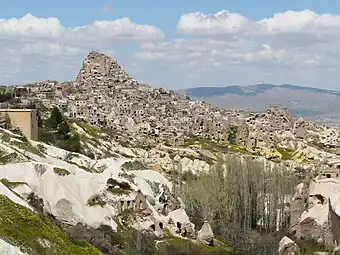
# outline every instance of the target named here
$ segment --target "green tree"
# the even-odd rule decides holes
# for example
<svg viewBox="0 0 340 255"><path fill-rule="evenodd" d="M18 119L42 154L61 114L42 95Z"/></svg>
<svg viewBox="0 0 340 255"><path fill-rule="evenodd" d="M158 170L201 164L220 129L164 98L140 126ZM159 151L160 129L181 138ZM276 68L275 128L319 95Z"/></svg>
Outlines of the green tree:
<svg viewBox="0 0 340 255"><path fill-rule="evenodd" d="M43 126L43 122L40 110L37 110L37 123L39 128L41 128Z"/></svg>
<svg viewBox="0 0 340 255"><path fill-rule="evenodd" d="M237 134L238 128L237 126L233 126L230 128L230 132L228 138L229 143L234 145L236 144Z"/></svg>
<svg viewBox="0 0 340 255"><path fill-rule="evenodd" d="M52 110L50 118L48 120L48 125L50 128L57 129L60 123L61 124L64 120L64 119L61 113L57 107L54 107Z"/></svg>
<svg viewBox="0 0 340 255"><path fill-rule="evenodd" d="M59 124L58 131L58 132L60 139L68 139L70 130L69 124L64 120L63 122Z"/></svg>
<svg viewBox="0 0 340 255"><path fill-rule="evenodd" d="M284 232L288 226L284 224L287 215L281 210L282 217L278 218L278 213L277 209L284 203L285 197L291 194L298 183L294 174L283 164L264 165L263 162L258 162L251 159L245 159L233 154L225 156L222 160L212 167L210 172L206 173L200 173L196 179L192 179L186 182L183 186L180 193L186 205L186 211L193 222L200 228L203 219L208 220L216 237L221 240L229 244L233 249L235 254L264 254L262 255L272 254L277 250L277 244L275 238L276 229Z"/></svg>
<svg viewBox="0 0 340 255"><path fill-rule="evenodd" d="M80 135L76 134L69 137L70 138L63 140L59 140L56 145L63 149L66 150L73 152L80 153L81 151Z"/></svg>

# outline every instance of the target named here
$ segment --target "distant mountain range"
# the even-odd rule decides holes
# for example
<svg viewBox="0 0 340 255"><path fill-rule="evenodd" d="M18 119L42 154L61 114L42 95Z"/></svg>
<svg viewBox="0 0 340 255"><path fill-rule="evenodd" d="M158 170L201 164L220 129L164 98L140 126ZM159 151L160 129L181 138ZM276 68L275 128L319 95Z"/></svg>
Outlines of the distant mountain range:
<svg viewBox="0 0 340 255"><path fill-rule="evenodd" d="M219 107L230 108L240 108L251 111L259 111L264 110L271 105L279 105L288 108L294 116L300 115L304 117L337 125L340 123L340 91L327 90L286 84L282 85L264 84L254 84L256 85L241 86L237 85L222 87L197 87L179 91L191 97L209 102Z"/></svg>

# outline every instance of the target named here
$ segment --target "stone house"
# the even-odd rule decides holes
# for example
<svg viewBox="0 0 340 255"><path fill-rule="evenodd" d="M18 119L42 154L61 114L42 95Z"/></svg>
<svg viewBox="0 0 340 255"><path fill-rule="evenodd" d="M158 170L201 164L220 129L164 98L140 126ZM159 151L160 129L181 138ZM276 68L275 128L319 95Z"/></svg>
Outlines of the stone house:
<svg viewBox="0 0 340 255"><path fill-rule="evenodd" d="M339 179L340 177L340 168L334 167L328 167L325 169L321 170L318 176L319 179L325 179L332 178Z"/></svg>

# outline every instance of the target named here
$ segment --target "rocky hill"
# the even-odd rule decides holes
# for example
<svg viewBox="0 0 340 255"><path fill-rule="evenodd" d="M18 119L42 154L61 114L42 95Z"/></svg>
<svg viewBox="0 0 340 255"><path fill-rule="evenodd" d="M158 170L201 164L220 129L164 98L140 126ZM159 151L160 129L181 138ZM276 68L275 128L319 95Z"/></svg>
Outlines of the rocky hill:
<svg viewBox="0 0 340 255"><path fill-rule="evenodd" d="M280 246L280 251L298 248L302 251L332 249L334 242L338 243L338 215L337 194L340 184L340 134L338 129L315 122L293 117L287 109L275 106L259 112L218 108L175 92L142 84L130 77L113 58L92 51L85 60L75 81L64 83L52 82L32 84L15 91L22 105L34 104L43 120L39 141L30 141L14 129L0 129L0 241L0 251L34 254L135 254L128 249L143 251L138 254L187 254L194 249L199 254L275 254ZM57 123L49 126L53 113L60 110L63 116ZM15 100L5 102L7 106L20 107ZM307 236L312 236L311 244L300 241ZM7 88L10 99L13 88Z"/></svg>
<svg viewBox="0 0 340 255"><path fill-rule="evenodd" d="M197 139L206 140L237 151L264 156L268 158L282 158L284 153L286 158L293 157L298 160L317 161L337 158L339 143L339 131L334 128L301 118L292 117L288 109L274 106L265 111L259 112L253 112L235 109L216 108L209 104L196 100L192 100L188 97L170 90L156 88L140 83L128 75L116 61L110 57L97 52L91 52L83 62L81 69L74 82L38 84L26 86L26 92L21 94L21 101L41 103L50 108L57 106L65 115L102 128L118 142L131 146L145 148L165 144L184 146L188 139ZM268 90L267 86L263 86L262 91ZM275 98L280 100L281 95ZM318 106L317 101L313 103Z"/></svg>
<svg viewBox="0 0 340 255"><path fill-rule="evenodd" d="M212 87L200 87L188 89L180 92L187 94L190 97L206 101L217 106L227 108L240 108L252 111L263 111L271 105L279 105L288 108L292 115L296 116L300 115L315 120L334 125L339 126L340 123L339 114L340 116L339 107L340 92L293 85L255 84L257 85L242 86Z"/></svg>
<svg viewBox="0 0 340 255"><path fill-rule="evenodd" d="M131 229L147 231L160 240L166 237L164 244L183 238L183 243L188 237L200 249L204 251L206 237L202 239L186 213L183 201L173 195L173 186L170 175L159 171L150 162L158 162L157 158L163 158L163 162L159 161L159 164L180 161L182 154L190 155L196 152L192 151L175 152L175 160L171 160L166 150L144 151L140 149L127 148L110 141L106 134L97 134L95 138L92 133L84 130L88 125L82 124L83 128L73 122L73 131L82 136L82 145L91 147L92 142L96 142L96 153L105 155L95 160L78 153L74 153L40 142L28 140L23 136L4 129L0 129L0 241L0 254L117 254L121 250L127 250L122 240L124 235L133 234ZM199 172L207 168L205 161L196 161L194 168ZM190 159L182 157L188 161L182 161L183 169L188 171Z"/></svg>

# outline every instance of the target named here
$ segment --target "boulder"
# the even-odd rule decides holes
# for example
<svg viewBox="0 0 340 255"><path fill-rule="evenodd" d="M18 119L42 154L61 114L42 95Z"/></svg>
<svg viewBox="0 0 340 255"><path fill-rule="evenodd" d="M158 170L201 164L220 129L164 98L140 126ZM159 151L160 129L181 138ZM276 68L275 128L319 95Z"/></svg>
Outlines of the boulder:
<svg viewBox="0 0 340 255"><path fill-rule="evenodd" d="M197 240L208 245L213 245L214 235L210 225L207 221L205 221L201 229L201 231L200 229L197 236Z"/></svg>
<svg viewBox="0 0 340 255"><path fill-rule="evenodd" d="M296 243L288 237L284 236L280 241L279 244L279 248L278 250L280 255L289 255L298 254L300 250Z"/></svg>

